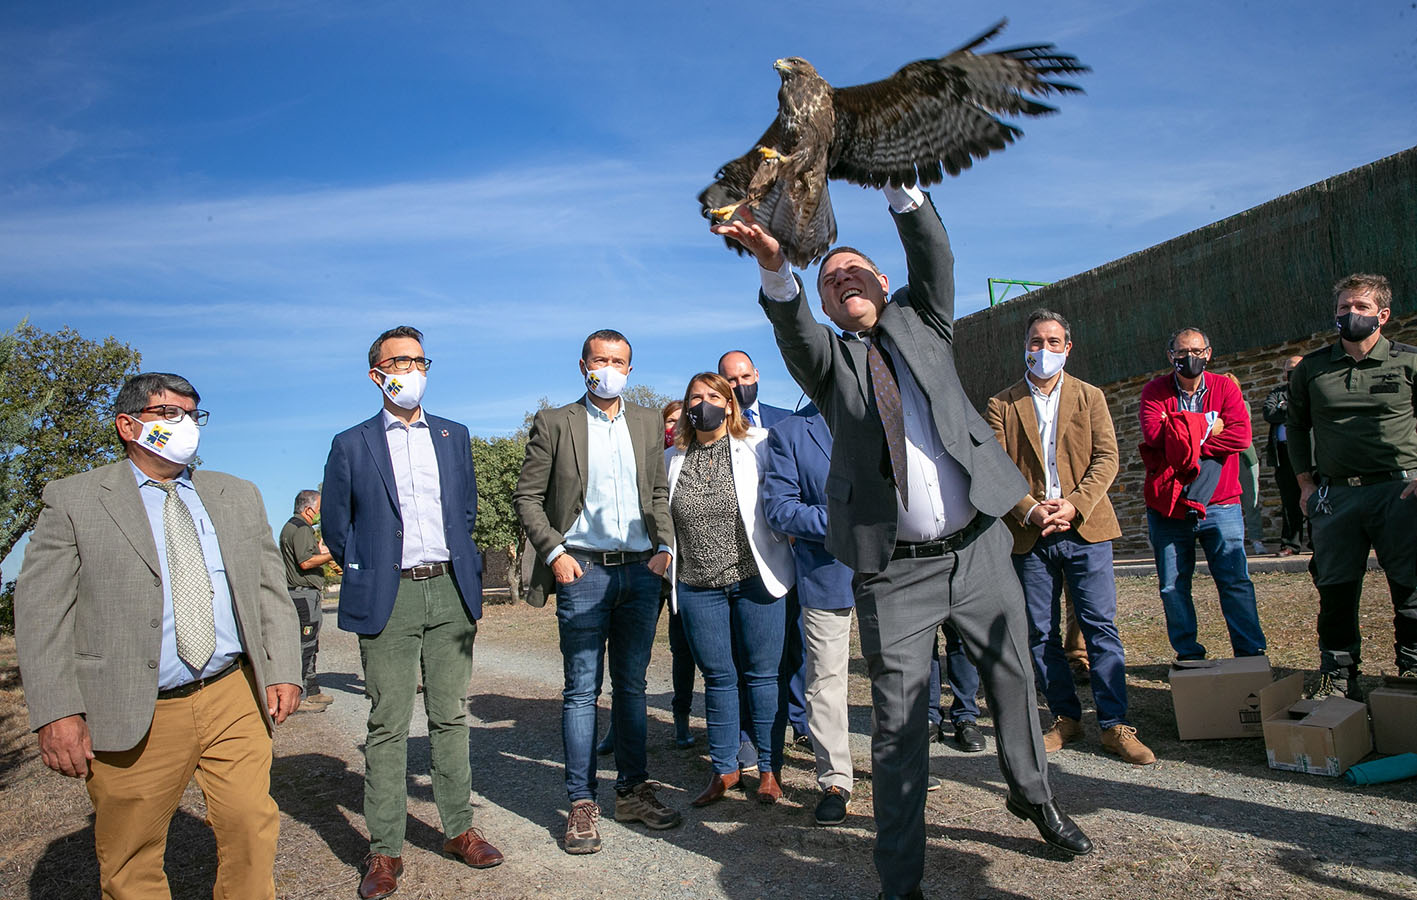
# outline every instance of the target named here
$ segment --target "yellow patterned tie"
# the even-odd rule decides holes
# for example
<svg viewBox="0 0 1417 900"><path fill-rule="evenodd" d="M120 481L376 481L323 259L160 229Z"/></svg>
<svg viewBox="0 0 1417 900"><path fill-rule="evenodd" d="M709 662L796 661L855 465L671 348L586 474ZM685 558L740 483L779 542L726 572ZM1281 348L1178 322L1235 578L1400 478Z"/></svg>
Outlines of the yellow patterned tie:
<svg viewBox="0 0 1417 900"><path fill-rule="evenodd" d="M185 662L200 673L215 652L215 639L212 583L193 517L186 503L177 495L178 483L157 481L148 482L167 493L163 509L163 522L178 655Z"/></svg>

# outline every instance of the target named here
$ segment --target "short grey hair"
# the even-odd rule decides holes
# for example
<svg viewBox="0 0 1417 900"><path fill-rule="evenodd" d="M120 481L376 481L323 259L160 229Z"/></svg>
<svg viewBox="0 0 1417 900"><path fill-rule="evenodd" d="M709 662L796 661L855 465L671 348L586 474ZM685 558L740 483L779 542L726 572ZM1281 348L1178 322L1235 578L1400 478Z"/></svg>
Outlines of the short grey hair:
<svg viewBox="0 0 1417 900"><path fill-rule="evenodd" d="M125 414L136 418L150 403L153 396L165 392L191 399L194 405L200 403L200 396L191 383L184 377L170 373L149 372L135 375L129 378L120 389L113 405L113 415ZM120 433L118 437L126 452L127 446Z"/></svg>
<svg viewBox="0 0 1417 900"><path fill-rule="evenodd" d="M1168 350L1173 352L1176 348L1176 341L1182 335L1188 333L1194 333L1198 334L1202 337L1205 349L1211 349L1212 345L1209 337L1201 328L1193 326L1185 326L1172 332L1168 341Z"/></svg>
<svg viewBox="0 0 1417 900"><path fill-rule="evenodd" d="M1061 314L1045 308L1038 308L1031 313L1026 324L1026 335L1038 321L1050 321L1055 322L1064 330L1065 342L1070 344L1071 338L1070 324Z"/></svg>
<svg viewBox="0 0 1417 900"><path fill-rule="evenodd" d="M308 490L301 490L296 496L294 503L294 512L297 516L306 509L313 509L321 496L319 491L307 489Z"/></svg>

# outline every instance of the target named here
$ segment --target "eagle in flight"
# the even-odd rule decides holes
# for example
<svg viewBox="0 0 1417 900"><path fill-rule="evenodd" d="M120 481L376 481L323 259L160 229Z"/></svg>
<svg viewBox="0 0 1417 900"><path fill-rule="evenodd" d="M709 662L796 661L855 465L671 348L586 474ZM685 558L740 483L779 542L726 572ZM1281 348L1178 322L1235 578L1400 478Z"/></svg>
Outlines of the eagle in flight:
<svg viewBox="0 0 1417 900"><path fill-rule="evenodd" d="M806 60L795 57L777 60L774 66L781 78L778 116L749 152L725 165L698 198L705 218L727 223L744 205L780 243L787 260L801 269L822 256L836 239L836 225L827 187L829 177L871 187L931 185L952 177L1023 133L998 115L1040 116L1057 111L1032 97L1081 91L1075 85L1048 79L1090 71L1073 56L1057 52L1052 44L1029 45L979 54L974 51L998 35L1008 22L1004 20L943 58L914 61L880 82L835 89ZM735 240L725 238L730 248L745 252Z"/></svg>

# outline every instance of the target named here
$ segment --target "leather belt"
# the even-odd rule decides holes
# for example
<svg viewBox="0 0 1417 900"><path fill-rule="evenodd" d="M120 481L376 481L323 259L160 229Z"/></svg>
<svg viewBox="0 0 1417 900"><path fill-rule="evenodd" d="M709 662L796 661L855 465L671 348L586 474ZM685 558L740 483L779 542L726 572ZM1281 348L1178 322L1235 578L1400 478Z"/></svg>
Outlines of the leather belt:
<svg viewBox="0 0 1417 900"><path fill-rule="evenodd" d="M942 556L946 553L959 551L967 546L994 522L996 518L979 513L964 527L940 540L916 543L898 542L891 556L893 560L907 558L933 558Z"/></svg>
<svg viewBox="0 0 1417 900"><path fill-rule="evenodd" d="M581 560L588 560L604 567L623 565L638 562L646 561L654 556L655 551L651 550L641 551L600 551L568 546L566 552Z"/></svg>
<svg viewBox="0 0 1417 900"><path fill-rule="evenodd" d="M428 564L423 564L400 570L400 577L404 579L419 580L425 580L440 576L451 571L451 562L444 561Z"/></svg>
<svg viewBox="0 0 1417 900"><path fill-rule="evenodd" d="M1405 481L1417 477L1417 473L1406 470L1399 470L1380 473L1333 478L1327 479L1329 483L1339 484L1353 487L1366 486L1397 481Z"/></svg>
<svg viewBox="0 0 1417 900"><path fill-rule="evenodd" d="M238 658L216 674L165 690L158 690L157 699L161 700L182 698L190 695L202 689L239 670L243 663L243 656Z"/></svg>

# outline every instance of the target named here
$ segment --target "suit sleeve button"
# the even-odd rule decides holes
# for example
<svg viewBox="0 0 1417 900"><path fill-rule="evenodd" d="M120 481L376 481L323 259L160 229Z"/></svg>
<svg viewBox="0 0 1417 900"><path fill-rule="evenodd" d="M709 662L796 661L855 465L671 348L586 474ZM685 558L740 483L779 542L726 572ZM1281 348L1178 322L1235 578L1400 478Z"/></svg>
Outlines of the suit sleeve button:
<svg viewBox="0 0 1417 900"><path fill-rule="evenodd" d="M151 620L150 625L155 628L160 627L160 619L155 618Z"/></svg>
<svg viewBox="0 0 1417 900"><path fill-rule="evenodd" d="M157 669L158 665L157 661L153 660L149 660L147 664L149 669Z"/></svg>

